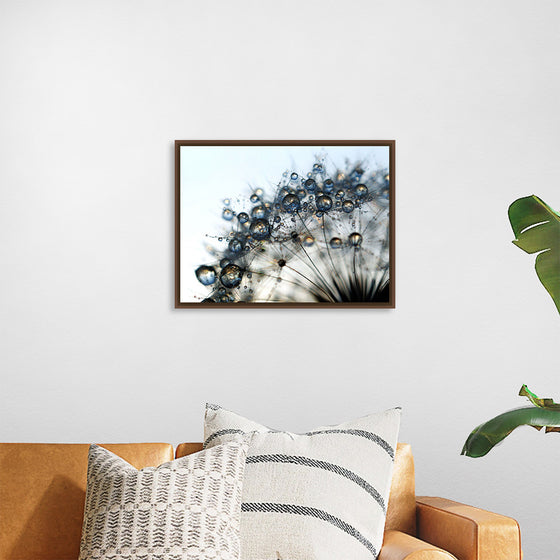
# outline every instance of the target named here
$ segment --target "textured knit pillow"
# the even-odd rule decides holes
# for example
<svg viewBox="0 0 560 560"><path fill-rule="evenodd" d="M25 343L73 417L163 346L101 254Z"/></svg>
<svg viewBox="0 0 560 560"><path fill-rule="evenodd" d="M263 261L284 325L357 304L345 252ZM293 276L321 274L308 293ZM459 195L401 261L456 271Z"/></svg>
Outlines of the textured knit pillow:
<svg viewBox="0 0 560 560"><path fill-rule="evenodd" d="M371 560L376 558L381 547L401 410L397 408L334 426L320 427L303 435L273 430L214 405L207 405L205 421L205 447L211 447L244 433L255 432L250 444L244 481L241 521L241 556L243 560Z"/></svg>
<svg viewBox="0 0 560 560"><path fill-rule="evenodd" d="M235 441L160 465L139 470L109 451L93 444L89 452L86 499L79 560L109 559L114 560L238 560L240 547L239 530L241 489L248 443Z"/></svg>

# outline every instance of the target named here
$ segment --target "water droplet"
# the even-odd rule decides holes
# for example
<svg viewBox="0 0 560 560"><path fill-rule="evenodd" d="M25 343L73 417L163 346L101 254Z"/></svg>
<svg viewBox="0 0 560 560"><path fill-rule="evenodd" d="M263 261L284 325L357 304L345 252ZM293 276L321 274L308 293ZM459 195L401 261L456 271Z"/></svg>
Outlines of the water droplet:
<svg viewBox="0 0 560 560"><path fill-rule="evenodd" d="M244 246L241 240L240 240L236 238L230 241L228 245L229 250L233 253L238 253L242 251Z"/></svg>
<svg viewBox="0 0 560 560"><path fill-rule="evenodd" d="M247 213L243 212L242 212L238 214L238 221L243 224L247 223L249 220L249 216Z"/></svg>
<svg viewBox="0 0 560 560"><path fill-rule="evenodd" d="M220 280L223 286L227 288L234 288L238 286L241 282L243 274L242 270L237 264L230 263L221 270L220 276Z"/></svg>
<svg viewBox="0 0 560 560"><path fill-rule="evenodd" d="M229 200L231 199L227 198L223 200L223 204L226 206L230 206L231 201Z"/></svg>
<svg viewBox="0 0 560 560"><path fill-rule="evenodd" d="M250 231L254 239L263 240L269 237L270 233L270 226L267 220L263 219L257 219L252 222L250 227Z"/></svg>
<svg viewBox="0 0 560 560"><path fill-rule="evenodd" d="M255 190L255 194L259 197L262 197L263 193L263 189L262 188L258 188Z"/></svg>
<svg viewBox="0 0 560 560"><path fill-rule="evenodd" d="M344 197L344 191L342 190L338 190L335 196L336 196L336 198L340 199Z"/></svg>
<svg viewBox="0 0 560 560"><path fill-rule="evenodd" d="M349 235L349 244L355 247L359 247L361 245L362 241L362 235L356 232L354 232Z"/></svg>
<svg viewBox="0 0 560 560"><path fill-rule="evenodd" d="M250 201L253 203L255 203L259 201L259 196L255 193L253 193L250 197Z"/></svg>
<svg viewBox="0 0 560 560"><path fill-rule="evenodd" d="M304 184L305 189L310 192L314 192L316 188L316 183L314 179L310 178L311 179L307 179Z"/></svg>
<svg viewBox="0 0 560 560"><path fill-rule="evenodd" d="M343 202L342 207L343 211L346 213L351 213L354 209L354 204L351 200L347 200Z"/></svg>
<svg viewBox="0 0 560 560"><path fill-rule="evenodd" d="M278 215L274 217L274 222L276 223L280 223L281 221L280 215L279 217Z"/></svg>
<svg viewBox="0 0 560 560"><path fill-rule="evenodd" d="M306 194L305 190L301 189L298 189L296 193L298 197L298 198L302 199L305 198Z"/></svg>
<svg viewBox="0 0 560 560"><path fill-rule="evenodd" d="M313 166L313 171L316 173L320 173L323 171L323 167L322 164L318 163L315 163Z"/></svg>
<svg viewBox="0 0 560 560"><path fill-rule="evenodd" d="M283 208L289 213L293 213L297 212L300 208L300 201L297 196L292 194L288 194L283 198L282 203Z"/></svg>
<svg viewBox="0 0 560 560"><path fill-rule="evenodd" d="M333 237L330 241L329 243L331 248L335 249L338 248L342 247L342 241L341 239L337 237Z"/></svg>
<svg viewBox="0 0 560 560"><path fill-rule="evenodd" d="M367 195L368 191L368 187L364 184L358 184L355 188L356 195L359 197L363 197Z"/></svg>
<svg viewBox="0 0 560 560"><path fill-rule="evenodd" d="M323 212L327 212L332 208L333 202L330 196L324 195L317 196L316 201L316 206L318 211Z"/></svg>
<svg viewBox="0 0 560 560"><path fill-rule="evenodd" d="M334 184L332 180L331 179L327 179L323 184L323 190L327 193L332 193L334 189Z"/></svg>
<svg viewBox="0 0 560 560"><path fill-rule="evenodd" d="M265 218L267 212L265 207L261 205L253 208L251 212L251 216L256 219L260 219Z"/></svg>
<svg viewBox="0 0 560 560"><path fill-rule="evenodd" d="M313 245L315 241L313 237L309 235L308 235L304 237L303 242L302 242L304 246L309 247Z"/></svg>
<svg viewBox="0 0 560 560"><path fill-rule="evenodd" d="M210 266L202 265L197 268L195 272L197 278L200 283L206 286L210 285L214 283L216 279L216 272L214 268Z"/></svg>
<svg viewBox="0 0 560 560"><path fill-rule="evenodd" d="M234 214L232 210L228 208L224 208L222 214L222 218L227 221L231 221L233 218Z"/></svg>
<svg viewBox="0 0 560 560"><path fill-rule="evenodd" d="M296 181L298 178L298 174L296 172L292 172L290 176L290 178L292 181Z"/></svg>

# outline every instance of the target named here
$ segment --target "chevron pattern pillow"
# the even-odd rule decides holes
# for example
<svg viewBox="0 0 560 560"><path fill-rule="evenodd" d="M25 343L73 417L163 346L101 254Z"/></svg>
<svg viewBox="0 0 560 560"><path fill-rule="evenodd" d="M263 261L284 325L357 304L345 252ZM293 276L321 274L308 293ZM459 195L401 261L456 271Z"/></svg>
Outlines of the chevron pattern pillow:
<svg viewBox="0 0 560 560"><path fill-rule="evenodd" d="M255 432L250 443L244 480L241 521L241 560L327 560L334 559L375 560L381 548L401 411L397 408L334 426L320 427L304 434L297 434L271 429L215 405L207 405L205 420L205 447L210 448L245 433Z"/></svg>
<svg viewBox="0 0 560 560"><path fill-rule="evenodd" d="M99 446L91 445L89 452L86 499L79 560L238 560L240 551L239 531L241 492L248 443L234 441L154 467L138 470L118 456Z"/></svg>

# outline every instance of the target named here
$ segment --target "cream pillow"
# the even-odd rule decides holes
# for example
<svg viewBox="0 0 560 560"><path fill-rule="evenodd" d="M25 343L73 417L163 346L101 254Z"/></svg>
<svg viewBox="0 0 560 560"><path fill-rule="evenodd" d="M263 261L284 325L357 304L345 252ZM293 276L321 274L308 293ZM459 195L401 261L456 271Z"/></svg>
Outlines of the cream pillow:
<svg viewBox="0 0 560 560"><path fill-rule="evenodd" d="M243 560L371 560L376 558L382 544L387 505L401 413L400 407L333 426L324 426L303 434L273 430L215 405L207 405L205 420L205 447L211 447L237 437L242 433L255 432L250 444L244 481L241 521L241 556Z"/></svg>
<svg viewBox="0 0 560 560"><path fill-rule="evenodd" d="M248 443L234 441L154 467L138 470L115 454L97 445L91 445L89 452L86 499L79 560L238 560L240 548L239 531L241 492Z"/></svg>

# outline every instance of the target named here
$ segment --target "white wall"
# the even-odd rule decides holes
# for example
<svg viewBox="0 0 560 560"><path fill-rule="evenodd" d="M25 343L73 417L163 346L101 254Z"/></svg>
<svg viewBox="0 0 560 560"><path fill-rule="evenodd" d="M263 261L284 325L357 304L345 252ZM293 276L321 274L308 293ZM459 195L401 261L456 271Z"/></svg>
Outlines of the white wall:
<svg viewBox="0 0 560 560"><path fill-rule="evenodd" d="M515 394L523 382L545 396L560 396L558 353L560 318L533 271L533 259L513 246L506 210L514 198L533 193L560 209L559 3L554 1L327 1L119 1L4 1L0 3L0 382L0 441L199 441L204 401L214 401L266 423L296 431L401 404L405 412L401 440L414 444L418 493L447 496L513 516L521 522L526 559L557 558L559 436L521 429L483 460L458 456L465 438L475 425L504 410L524 403ZM173 139L196 139L387 139L397 139L397 309L393 311L350 310L173 310Z"/></svg>

